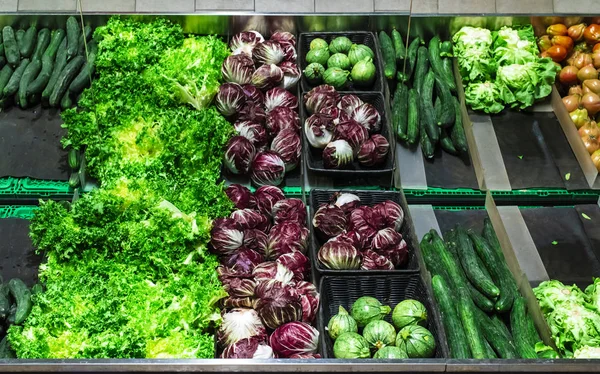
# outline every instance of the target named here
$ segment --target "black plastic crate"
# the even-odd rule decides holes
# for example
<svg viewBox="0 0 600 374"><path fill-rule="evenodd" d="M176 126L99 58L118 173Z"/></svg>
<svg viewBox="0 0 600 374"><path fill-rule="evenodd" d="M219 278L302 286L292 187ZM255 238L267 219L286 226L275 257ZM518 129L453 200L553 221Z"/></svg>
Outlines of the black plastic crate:
<svg viewBox="0 0 600 374"><path fill-rule="evenodd" d="M364 275L351 278L345 277L335 277L327 276L322 279L320 285L320 294L321 298L318 317L318 326L320 333L320 348L324 358L334 358L333 351L333 340L329 337L326 328L330 318L338 313L339 306L343 306L349 313L352 305L360 296L371 296L377 298L382 304L390 306L392 310L400 302L407 299L414 299L420 301L426 308L428 312L428 323L427 328L432 334L436 341L436 350L434 358L443 358L448 357L448 351L446 339L440 324L439 312L431 296L431 291L426 287L419 274L405 274L392 276L374 275ZM386 321L391 323L392 312L385 317Z"/></svg>
<svg viewBox="0 0 600 374"><path fill-rule="evenodd" d="M397 203L403 208L405 216L404 222L400 232L408 247L408 262L405 269L385 270L331 270L324 267L318 260L317 255L320 248L325 242L320 240L317 236L312 224L312 218L321 204L329 203L334 193L339 192L336 190L326 190L314 189L310 191L309 211L310 215L309 219L310 237L310 255L312 267L319 276L337 276L382 275L413 274L419 272L419 263L416 251L418 241L414 235L414 230L411 222L408 216L408 208L400 192L387 191L357 190L342 190L342 192L357 195L361 200L360 205L372 206L379 203L389 200Z"/></svg>
<svg viewBox="0 0 600 374"><path fill-rule="evenodd" d="M310 49L310 42L317 38L323 38L328 44L337 37L343 36L347 37L355 44L362 44L367 46L373 50L375 56L373 62L376 69L376 73L375 80L372 86L367 88L359 87L354 87L350 81L350 90L365 91L374 91L384 93L384 83L381 52L378 44L377 37L371 32L362 32L331 32L309 33L301 33L299 36L298 49L297 53L301 71L303 72L307 66L306 55ZM307 92L317 86L310 84L302 73L301 81L301 87L303 92Z"/></svg>
<svg viewBox="0 0 600 374"><path fill-rule="evenodd" d="M390 145L389 153L384 164L377 167L362 167L355 158L350 168L344 169L326 169L323 164L322 149L313 148L308 141L304 129L304 123L309 116L308 112L303 104L300 105L300 119L302 123L303 149L303 153L308 170L316 174L326 175L332 178L349 178L355 181L359 179L370 178L378 178L387 179L392 177L394 169L395 144L389 116L387 111L383 94L374 92L339 92L342 96L346 94L354 94L366 103L372 104L380 114L382 123L381 135L387 139Z"/></svg>

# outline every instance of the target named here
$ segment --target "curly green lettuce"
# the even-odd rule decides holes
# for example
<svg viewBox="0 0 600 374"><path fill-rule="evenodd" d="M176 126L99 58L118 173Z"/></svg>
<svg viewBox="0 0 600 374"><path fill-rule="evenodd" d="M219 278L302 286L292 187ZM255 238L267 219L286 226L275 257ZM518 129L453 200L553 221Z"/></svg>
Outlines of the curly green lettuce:
<svg viewBox="0 0 600 374"><path fill-rule="evenodd" d="M511 97L512 93L504 86L493 82L488 81L483 83L471 83L466 86L465 91L465 99L467 104L474 110L480 110L492 114L501 112L504 108L504 103L514 101L514 97Z"/></svg>

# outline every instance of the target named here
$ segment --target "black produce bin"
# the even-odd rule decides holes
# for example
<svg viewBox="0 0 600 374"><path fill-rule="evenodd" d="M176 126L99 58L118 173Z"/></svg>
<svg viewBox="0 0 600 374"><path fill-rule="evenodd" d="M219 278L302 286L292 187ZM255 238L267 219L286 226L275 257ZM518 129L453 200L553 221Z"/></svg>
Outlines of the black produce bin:
<svg viewBox="0 0 600 374"><path fill-rule="evenodd" d="M300 106L300 119L302 124L303 148L303 152L306 164L309 171L316 174L325 175L331 178L337 179L341 178L348 179L356 185L362 184L361 182L371 178L379 180L385 180L389 179L390 184L393 176L394 167L395 147L394 137L391 125L391 119L386 110L385 100L383 94L372 92L340 92L340 95L353 94L357 96L366 103L370 103L376 108L380 115L382 124L381 129L381 134L388 140L390 147L388 155L384 164L378 167L364 167L359 164L356 157L351 167L347 169L326 169L323 164L322 149L313 148L308 141L304 129L304 124L309 115L303 103Z"/></svg>
<svg viewBox="0 0 600 374"><path fill-rule="evenodd" d="M440 324L439 312L431 296L431 292L426 287L419 274L405 274L392 276L374 275L363 275L350 278L346 277L335 277L327 276L322 279L320 285L320 292L321 298L318 319L318 326L320 333L320 348L324 358L334 358L333 351L333 341L329 336L326 328L330 318L339 313L339 306L343 306L350 314L352 304L361 296L371 296L377 298L382 304L390 306L393 310L384 319L391 323L391 317L394 307L400 302L407 299L414 299L420 301L428 310L428 321L427 328L434 336L436 343L436 349L434 358L443 358L448 357L448 351L446 339Z"/></svg>
<svg viewBox="0 0 600 374"><path fill-rule="evenodd" d="M419 263L416 250L418 244L411 221L408 218L408 207L400 192L389 191L361 190L342 190L341 192L357 195L361 200L360 205L372 206L387 200L390 200L397 203L403 208L405 215L404 223L400 232L408 246L408 263L404 269L386 270L329 270L319 263L317 255L321 245L326 243L318 238L312 224L312 218L321 204L329 203L336 190L325 190L315 189L310 191L310 217L309 221L310 231L310 251L311 265L318 276L328 275L329 276L389 275L404 274L413 274L419 272Z"/></svg>
<svg viewBox="0 0 600 374"><path fill-rule="evenodd" d="M337 37L343 36L347 37L355 44L361 44L365 45L373 50L375 57L373 62L376 69L375 81L371 87L354 87L351 82L349 89L360 91L374 91L384 93L384 82L381 53L376 36L371 32L361 32L331 32L309 33L300 33L299 38L298 47L297 51L300 68L303 72L308 65L306 61L306 55L310 49L310 42L317 38L321 38L329 43ZM311 85L302 72L301 87L303 92L307 92L318 85Z"/></svg>

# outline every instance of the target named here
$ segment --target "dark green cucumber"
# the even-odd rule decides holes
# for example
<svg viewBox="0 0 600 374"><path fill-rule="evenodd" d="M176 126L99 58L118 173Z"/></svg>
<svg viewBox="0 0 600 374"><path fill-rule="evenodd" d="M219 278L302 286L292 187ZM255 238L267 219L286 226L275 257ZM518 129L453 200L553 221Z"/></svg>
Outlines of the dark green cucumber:
<svg viewBox="0 0 600 374"><path fill-rule="evenodd" d="M86 44L88 44L91 39L92 33L92 28L88 25L87 24L84 28L83 33L79 36L78 47L79 45L77 54L80 55L84 56L86 51ZM84 39L85 37L85 41L84 43Z"/></svg>
<svg viewBox="0 0 600 374"><path fill-rule="evenodd" d="M455 121L455 109L453 101L453 97L447 85L440 76L436 75L435 78L435 85L438 98L441 104L440 116L436 118L438 125L445 127L449 127L453 125Z"/></svg>
<svg viewBox="0 0 600 374"><path fill-rule="evenodd" d="M458 258L458 253L456 247L457 243L456 238L456 231L453 229L449 229L451 230L446 231L443 235L446 246L446 247L455 258Z"/></svg>
<svg viewBox="0 0 600 374"><path fill-rule="evenodd" d="M442 107L441 100L437 96L435 100L434 103L434 113L436 120L442 116L441 110L442 112Z"/></svg>
<svg viewBox="0 0 600 374"><path fill-rule="evenodd" d="M495 305L495 310L499 312L506 312L510 310L517 292L516 284L514 279L508 268L504 259L499 259L495 250L491 248L485 240L479 235L470 230L469 235L474 245L476 252L483 261L492 277L493 281L500 290L500 295Z"/></svg>
<svg viewBox="0 0 600 374"><path fill-rule="evenodd" d="M486 350L483 336L477 321L475 314L478 310L473 303L467 291L463 286L458 289L456 304L463 327L467 338L466 341L470 348L472 358L479 359L487 358Z"/></svg>
<svg viewBox="0 0 600 374"><path fill-rule="evenodd" d="M73 81L69 87L69 91L72 95L76 95L82 92L85 87L91 85L91 77L93 76L95 69L95 61L97 54L97 45L95 41L91 41L88 46L89 46L88 54L87 59L84 65L79 73L73 80Z"/></svg>
<svg viewBox="0 0 600 374"><path fill-rule="evenodd" d="M445 41L440 44L440 56L443 57L453 57L453 49L452 42L450 41Z"/></svg>
<svg viewBox="0 0 600 374"><path fill-rule="evenodd" d="M471 242L467 233L463 227L458 224L455 229L457 240L457 248L461 265L467 277L474 286L486 295L492 298L499 296L500 292L492 280L485 275L476 259L477 255L474 250Z"/></svg>
<svg viewBox="0 0 600 374"><path fill-rule="evenodd" d="M424 80L429 70L429 56L427 48L424 46L420 46L417 53L417 59L415 67L413 83L413 87L416 88L420 95L422 93ZM432 86L433 89L433 83Z"/></svg>
<svg viewBox="0 0 600 374"><path fill-rule="evenodd" d="M405 59L407 50L406 49L404 45L404 42L400 33L397 29L393 28L391 35L393 43L395 53L396 63L400 63Z"/></svg>
<svg viewBox="0 0 600 374"><path fill-rule="evenodd" d="M62 110L66 110L72 108L73 106L73 101L71 95L71 93L67 90L63 96L60 102L60 107Z"/></svg>
<svg viewBox="0 0 600 374"><path fill-rule="evenodd" d="M487 340L484 339L484 343L486 351L487 358L493 358L491 359L498 358L498 357L493 349Z"/></svg>
<svg viewBox="0 0 600 374"><path fill-rule="evenodd" d="M537 354L534 348L530 341L528 328L526 300L520 296L515 297L511 311L510 317L512 332L516 349L520 357L526 359L532 359L537 358Z"/></svg>
<svg viewBox="0 0 600 374"><path fill-rule="evenodd" d="M439 257L432 247L431 238L431 234L426 234L423 238L420 243L421 250L425 264L427 269L431 274L433 276L437 275L443 277L448 284L449 277L447 272L445 268L443 267Z"/></svg>
<svg viewBox="0 0 600 374"><path fill-rule="evenodd" d="M444 74L448 76L454 76L453 65L452 59L450 58L443 58L442 61L442 67L444 71Z"/></svg>
<svg viewBox="0 0 600 374"><path fill-rule="evenodd" d="M379 43L381 48L384 70L384 74L387 79L394 79L396 76L396 62L395 53L391 37L383 30L379 32Z"/></svg>
<svg viewBox="0 0 600 374"><path fill-rule="evenodd" d="M39 59L41 60L50 43L52 38L52 34L50 30L46 28L39 30L37 38L36 46L32 54L32 59Z"/></svg>
<svg viewBox="0 0 600 374"><path fill-rule="evenodd" d="M68 161L69 167L73 170L78 170L80 165L80 156L79 151L75 149L71 149L68 153Z"/></svg>
<svg viewBox="0 0 600 374"><path fill-rule="evenodd" d="M518 354L514 347L512 342L508 340L502 330L497 328L496 326L484 312L480 310L475 310L475 316L479 327L485 338L490 344L500 358L507 359L512 359L519 358Z"/></svg>
<svg viewBox="0 0 600 374"><path fill-rule="evenodd" d="M3 97L7 98L15 94L19 89L19 85L22 77L26 69L30 62L29 59L23 59L20 64L15 70L10 79L6 85L3 90Z"/></svg>
<svg viewBox="0 0 600 374"><path fill-rule="evenodd" d="M470 283L468 283L467 288L472 299L476 306L483 311L488 312L494 312L495 302L491 300L482 293Z"/></svg>
<svg viewBox="0 0 600 374"><path fill-rule="evenodd" d="M10 65L5 65L0 71L0 94L2 94L5 87L8 83L14 72L14 71Z"/></svg>
<svg viewBox="0 0 600 374"><path fill-rule="evenodd" d="M458 155L459 153L454 146L450 137L447 133L447 129L440 129L441 132L440 137L440 144L442 149L446 152L453 155Z"/></svg>
<svg viewBox="0 0 600 374"><path fill-rule="evenodd" d="M42 64L40 60L32 60L28 65L24 71L19 84L18 94L19 102L19 106L22 108L27 108L29 104L27 100L27 89L30 84L30 82L34 80L40 72Z"/></svg>
<svg viewBox="0 0 600 374"><path fill-rule="evenodd" d="M420 117L428 136L434 145L438 143L439 139L439 130L436 123L435 114L433 103L433 89L435 80L435 76L434 72L430 70L426 75L423 81L422 89L420 93L421 96L420 101Z"/></svg>
<svg viewBox="0 0 600 374"><path fill-rule="evenodd" d="M460 319L455 308L455 297L443 277L437 275L432 278L432 286L434 295L440 310L442 320L445 330L450 351L450 358L461 359L466 359L471 357L471 353L468 344L465 344L467 338Z"/></svg>
<svg viewBox="0 0 600 374"><path fill-rule="evenodd" d="M8 284L3 284L1 285L0 286L0 319L3 320L8 316L9 311L11 304L8 286Z"/></svg>
<svg viewBox="0 0 600 374"><path fill-rule="evenodd" d="M529 313L527 313L527 330L528 336L527 334L528 340L529 342L532 347L535 347L535 343L536 344L542 340L535 326L533 319Z"/></svg>
<svg viewBox="0 0 600 374"><path fill-rule="evenodd" d="M499 258L504 259L504 255L498 238L496 234L490 219L488 216L484 220L484 224L482 232L483 237L490 246L497 254Z"/></svg>
<svg viewBox="0 0 600 374"><path fill-rule="evenodd" d="M2 31L2 36L5 54L7 61L11 66L16 67L20 62L20 54L18 45L16 39L14 29L10 26L5 26Z"/></svg>
<svg viewBox="0 0 600 374"><path fill-rule="evenodd" d="M76 56L67 64L59 76L54 87L49 99L50 106L55 107L59 105L60 101L68 90L69 86L73 80L79 73L82 67L85 62L85 58L81 56Z"/></svg>
<svg viewBox="0 0 600 374"><path fill-rule="evenodd" d="M435 74L446 82L450 90L455 91L456 87L453 76L447 76L446 72L443 67L441 58L440 53L440 39L438 36L434 36L429 43L429 59L431 67Z"/></svg>
<svg viewBox="0 0 600 374"><path fill-rule="evenodd" d="M4 44L1 44L1 37L0 40L0 68L3 68L6 64L7 63L4 50Z"/></svg>
<svg viewBox="0 0 600 374"><path fill-rule="evenodd" d="M17 45L19 48L20 51L20 48L23 38L25 34L25 30L21 29L20 29L15 32L15 38L17 42Z"/></svg>
<svg viewBox="0 0 600 374"><path fill-rule="evenodd" d="M462 113L458 99L456 97L452 97L452 102L454 106L455 121L450 135L453 144L455 148L459 151L463 153L468 153L468 148L466 136L462 120Z"/></svg>
<svg viewBox="0 0 600 374"><path fill-rule="evenodd" d="M396 132L398 139L406 141L408 138L407 134L408 118L408 88L402 83L398 83L394 96L392 104L392 114L393 126Z"/></svg>
<svg viewBox="0 0 600 374"><path fill-rule="evenodd" d="M421 43L421 39L417 36L411 43L408 48L407 52L407 56L406 60L403 65L405 68L404 74L406 81L409 81L411 78L415 69L418 52L419 47ZM415 87L413 84L413 88Z"/></svg>
<svg viewBox="0 0 600 374"><path fill-rule="evenodd" d="M78 187L80 183L79 173L77 172L72 172L68 181L69 186L73 189Z"/></svg>
<svg viewBox="0 0 600 374"><path fill-rule="evenodd" d="M30 313L33 305L31 299L31 293L29 289L23 282L23 281L17 278L12 278L8 284L10 293L15 300L17 308L16 310L14 323L19 324L23 323Z"/></svg>
<svg viewBox="0 0 600 374"><path fill-rule="evenodd" d="M466 280L461 269L460 265L444 244L436 230L429 230L432 237L432 249L444 268L446 269L450 279L447 279L451 287L456 290L461 287L465 288L466 284Z"/></svg>
<svg viewBox="0 0 600 374"><path fill-rule="evenodd" d="M414 144L418 141L419 137L420 120L419 109L419 100L418 93L415 88L411 88L408 93L407 134L407 139L409 144Z"/></svg>
<svg viewBox="0 0 600 374"><path fill-rule="evenodd" d="M79 23L75 17L72 16L67 19L66 25L67 39L67 59L69 60L77 55L79 47L79 37L81 33L81 29Z"/></svg>
<svg viewBox="0 0 600 374"><path fill-rule="evenodd" d="M27 29L19 45L20 53L21 57L26 58L30 57L33 51L36 44L37 34L37 28L34 26L32 26Z"/></svg>
<svg viewBox="0 0 600 374"><path fill-rule="evenodd" d="M498 314L493 314L490 318L491 322L495 325L497 329L501 330L502 332L508 340L512 342L513 341L513 337L505 323L502 320Z"/></svg>
<svg viewBox="0 0 600 374"><path fill-rule="evenodd" d="M434 145L428 135L425 126L426 126L421 117L420 122L419 137L419 141L423 155L427 158L434 158L435 149Z"/></svg>
<svg viewBox="0 0 600 374"><path fill-rule="evenodd" d="M65 37L65 31L61 29L54 31L50 42L42 56L42 67L40 72L36 79L30 83L27 89L28 95L37 94L42 92L48 83L52 74L53 69L58 49Z"/></svg>
<svg viewBox="0 0 600 374"><path fill-rule="evenodd" d="M52 93L57 80L67 63L67 52L66 48L67 42L67 38L65 37L60 44L57 52L52 73L48 82L42 94L42 103L48 106L49 98Z"/></svg>
<svg viewBox="0 0 600 374"><path fill-rule="evenodd" d="M9 342L8 341L8 335L5 335L0 342L0 359L13 359L17 358L15 353L12 349Z"/></svg>

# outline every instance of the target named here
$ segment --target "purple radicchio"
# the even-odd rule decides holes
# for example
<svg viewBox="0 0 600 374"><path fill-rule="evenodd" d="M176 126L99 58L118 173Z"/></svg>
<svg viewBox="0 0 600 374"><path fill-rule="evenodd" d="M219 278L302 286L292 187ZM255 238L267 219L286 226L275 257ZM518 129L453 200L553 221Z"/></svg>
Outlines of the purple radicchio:
<svg viewBox="0 0 600 374"><path fill-rule="evenodd" d="M230 255L222 258L223 260L222 262L224 266L232 272L238 275L243 277L251 275L253 270L255 266L261 263L265 260L263 255L254 250L247 248L240 248Z"/></svg>
<svg viewBox="0 0 600 374"><path fill-rule="evenodd" d="M215 98L216 107L221 114L226 117L231 117L237 113L244 105L246 101L246 97L241 86L236 83L224 83L219 88L219 90Z"/></svg>
<svg viewBox="0 0 600 374"><path fill-rule="evenodd" d="M268 185L278 185L282 183L285 175L285 164L279 155L271 151L264 151L257 154L251 164L251 179L253 183L259 186Z"/></svg>
<svg viewBox="0 0 600 374"><path fill-rule="evenodd" d="M254 290L256 286L256 281L252 279L246 278L231 277L227 277L222 280L223 286L226 291L230 297L240 298L249 297L254 297Z"/></svg>
<svg viewBox="0 0 600 374"><path fill-rule="evenodd" d="M294 88L301 77L301 72L296 63L289 61L284 61L279 65L282 70L284 74L283 88L287 90Z"/></svg>
<svg viewBox="0 0 600 374"><path fill-rule="evenodd" d="M351 166L353 161L353 150L349 143L345 140L341 139L340 140L336 140L330 143L324 148L323 153L323 164L325 168L330 169L343 169Z"/></svg>
<svg viewBox="0 0 600 374"><path fill-rule="evenodd" d="M386 229L379 230L372 240L372 249L379 254L387 257L394 265L397 268L405 264L408 259L408 249L407 244L402 237L402 235L398 233L392 228L384 228Z"/></svg>
<svg viewBox="0 0 600 374"><path fill-rule="evenodd" d="M357 154L360 149L362 144L369 138L368 130L362 126L357 122L353 120L349 120L341 123L336 126L334 132L334 140L346 140L353 150L354 154Z"/></svg>
<svg viewBox="0 0 600 374"><path fill-rule="evenodd" d="M299 251L288 253L283 254L277 258L276 263L284 266L288 269L293 272L294 275L293 280L298 282L304 280L308 274L310 267L310 261L306 255Z"/></svg>
<svg viewBox="0 0 600 374"><path fill-rule="evenodd" d="M298 109L298 101L296 95L295 95L283 88L279 87L275 87L266 92L265 97L265 103L266 111L269 112L277 107L287 107L291 109Z"/></svg>
<svg viewBox="0 0 600 374"><path fill-rule="evenodd" d="M224 349L220 357L226 359L269 359L274 357L272 348L264 341L256 337L252 337L250 338L245 338L240 340L235 343L228 346Z"/></svg>
<svg viewBox="0 0 600 374"><path fill-rule="evenodd" d="M285 56L284 50L280 44L275 41L269 40L257 44L252 52L252 57L256 65L268 65L270 64L277 65L282 62Z"/></svg>
<svg viewBox="0 0 600 374"><path fill-rule="evenodd" d="M284 61L283 63L289 62L294 63L296 63L297 59L297 54L296 49L294 46L287 44L289 45L286 45L282 46L284 53Z"/></svg>
<svg viewBox="0 0 600 374"><path fill-rule="evenodd" d="M294 321L300 321L302 318L302 306L299 295L296 290L292 285L283 283L276 280L266 280L259 282L255 289L255 293L258 298L255 308L263 323L267 327L271 329L275 329L283 324Z"/></svg>
<svg viewBox="0 0 600 374"><path fill-rule="evenodd" d="M268 237L266 233L260 230L256 229L249 229L244 231L244 246L257 252L262 256L265 256L266 250L268 243Z"/></svg>
<svg viewBox="0 0 600 374"><path fill-rule="evenodd" d="M349 240L353 244L355 248L362 252L363 251L371 248L371 241L376 232L375 230L372 230L372 236L361 235L356 231L348 231L341 235Z"/></svg>
<svg viewBox="0 0 600 374"><path fill-rule="evenodd" d="M244 236L242 231L236 229L224 227L217 227L215 225L211 231L211 239L210 243L215 253L223 256L232 254L243 245Z"/></svg>
<svg viewBox="0 0 600 374"><path fill-rule="evenodd" d="M260 264L255 267L253 271L253 275L256 282L260 282L265 280L269 280L273 279L285 284L288 284L292 282L294 277L294 272L284 265L275 261L268 261Z"/></svg>
<svg viewBox="0 0 600 374"><path fill-rule="evenodd" d="M336 107L327 107L320 110L319 113L324 114L331 116L332 120L331 120L333 124L337 126L341 123L351 120L350 116L347 113L340 109Z"/></svg>
<svg viewBox="0 0 600 374"><path fill-rule="evenodd" d="M224 347L233 344L242 339L254 337L261 339L266 339L267 336L265 327L261 321L257 312L253 309L237 308L224 313L222 316L223 321L217 333L217 339L220 347Z"/></svg>
<svg viewBox="0 0 600 374"><path fill-rule="evenodd" d="M250 121L237 121L234 125L236 132L241 136L246 138L254 145L255 149L260 150L267 146L268 138L266 130L262 124Z"/></svg>
<svg viewBox="0 0 600 374"><path fill-rule="evenodd" d="M244 297L240 298L232 297L227 297L219 301L221 308L229 309L234 308L253 308L256 299L251 297Z"/></svg>
<svg viewBox="0 0 600 374"><path fill-rule="evenodd" d="M319 337L319 333L317 329L306 323L300 322L291 322L277 328L271 336L269 342L275 353L280 357L286 358L295 355L306 355L315 354L318 348Z"/></svg>
<svg viewBox="0 0 600 374"><path fill-rule="evenodd" d="M304 281L299 281L295 286L297 291L300 296L302 307L302 322L311 323L313 322L316 316L319 306L320 296L314 284Z"/></svg>
<svg viewBox="0 0 600 374"><path fill-rule="evenodd" d="M296 222L305 227L307 216L306 207L304 203L299 199L291 198L278 201L273 207L272 214L275 224L278 224L283 222L290 221Z"/></svg>
<svg viewBox="0 0 600 374"><path fill-rule="evenodd" d="M231 173L236 174L247 174L255 157L255 147L248 139L242 136L233 136L228 143L224 155L224 164Z"/></svg>
<svg viewBox="0 0 600 374"><path fill-rule="evenodd" d="M237 54L243 53L251 57L254 47L259 43L265 41L262 35L256 31L246 31L237 34L233 36L230 42L230 48L234 55Z"/></svg>
<svg viewBox="0 0 600 374"><path fill-rule="evenodd" d="M291 108L283 106L279 106L272 109L268 114L266 124L266 128L270 136L276 136L281 130L288 129L298 131L300 128L300 122L299 117L295 110Z"/></svg>
<svg viewBox="0 0 600 374"><path fill-rule="evenodd" d="M262 186L257 189L254 194L258 210L263 214L271 217L273 205L279 201L285 199L285 197L281 189L277 187L273 186Z"/></svg>
<svg viewBox="0 0 600 374"><path fill-rule="evenodd" d="M286 45L290 45L293 47L297 46L296 45L296 40L295 36L291 33L286 31L277 31L271 35L270 40L278 42L282 46Z"/></svg>
<svg viewBox="0 0 600 374"><path fill-rule="evenodd" d="M360 236L362 241L370 244L373 238L377 232L376 227L379 227L378 217L374 215L371 207L365 206L360 206L352 211L350 215L349 224L349 229L357 232Z"/></svg>
<svg viewBox="0 0 600 374"><path fill-rule="evenodd" d="M377 253L371 250L366 250L362 252L363 258L361 266L361 270L394 270L394 265L388 258Z"/></svg>
<svg viewBox="0 0 600 374"><path fill-rule="evenodd" d="M242 85L250 83L252 75L255 70L254 64L251 58L245 54L240 54L238 55L231 55L225 59L222 65L221 71L223 79L226 82L234 83Z"/></svg>
<svg viewBox="0 0 600 374"><path fill-rule="evenodd" d="M351 118L362 125L368 130L370 134L377 133L381 132L381 118L379 113L373 105L368 103L364 103L353 110L351 114Z"/></svg>
<svg viewBox="0 0 600 374"><path fill-rule="evenodd" d="M239 121L250 121L255 123L264 124L266 120L266 114L264 110L261 105L256 103L252 101L247 101L238 112L238 117L237 117Z"/></svg>
<svg viewBox="0 0 600 374"><path fill-rule="evenodd" d="M251 84L245 84L241 86L243 90L245 95L246 95L247 101L251 101L258 105L264 105L265 97L263 92L255 86Z"/></svg>
<svg viewBox="0 0 600 374"><path fill-rule="evenodd" d="M332 196L332 200L335 205L339 207L343 210L345 214L349 215L353 210L359 206L360 202L360 198L356 195L349 193L337 192Z"/></svg>
<svg viewBox="0 0 600 374"><path fill-rule="evenodd" d="M379 134L374 134L360 146L357 157L360 164L369 167L378 166L384 163L386 159L389 152L390 145L385 137Z"/></svg>
<svg viewBox="0 0 600 374"><path fill-rule="evenodd" d="M373 206L373 212L378 216L382 217L386 227L394 228L398 233L401 229L403 224L404 218L404 211L400 205L390 200L388 200Z"/></svg>
<svg viewBox="0 0 600 374"><path fill-rule="evenodd" d="M365 103L357 96L355 95L343 95L338 104L338 108L339 108L345 112L346 114L350 115L353 113L354 109L360 106Z"/></svg>
<svg viewBox="0 0 600 374"><path fill-rule="evenodd" d="M297 251L305 253L307 248L308 232L307 228L293 221L288 221L274 225L268 236L268 243L266 251L266 255L267 259L272 260L276 259L283 254L290 253Z"/></svg>
<svg viewBox="0 0 600 374"><path fill-rule="evenodd" d="M288 172L296 168L299 163L301 154L301 140L296 130L288 129L284 129L276 135L271 144L271 150L277 153L285 163L285 170Z"/></svg>
<svg viewBox="0 0 600 374"><path fill-rule="evenodd" d="M240 209L232 212L230 218L237 222L237 223L242 230L253 229L257 229L264 232L264 233L268 233L270 226L270 222L269 218L257 211L252 209Z"/></svg>
<svg viewBox="0 0 600 374"><path fill-rule="evenodd" d="M312 220L312 223L318 234L327 239L342 234L347 228L348 222L343 210L335 205L331 205L323 204L315 213Z"/></svg>
<svg viewBox="0 0 600 374"><path fill-rule="evenodd" d="M228 197L234 204L237 209L253 208L257 205L254 197L251 192L248 188L242 185L238 184L233 184L228 186L225 190L225 192Z"/></svg>
<svg viewBox="0 0 600 374"><path fill-rule="evenodd" d="M318 260L325 268L335 270L354 270L359 269L361 262L361 253L354 247L350 241L346 240L339 240L335 238L332 238L321 247L318 253Z"/></svg>
<svg viewBox="0 0 600 374"><path fill-rule="evenodd" d="M266 91L270 89L279 85L283 80L284 75L282 70L277 65L269 64L260 66L253 74L251 83L261 90Z"/></svg>
<svg viewBox="0 0 600 374"><path fill-rule="evenodd" d="M319 113L323 110L327 108L336 107L339 100L339 95L333 86L328 85L324 84L316 87L304 95L303 100L307 110L311 114L315 113Z"/></svg>
<svg viewBox="0 0 600 374"><path fill-rule="evenodd" d="M306 137L310 145L315 148L324 149L333 139L333 131L334 125L330 116L325 114L314 114L305 120L304 128Z"/></svg>
<svg viewBox="0 0 600 374"><path fill-rule="evenodd" d="M213 221L213 225L212 223L213 230L217 228L223 229L227 228L228 229L232 229L241 230L241 228L239 224L230 218L226 217L226 218L221 217L223 218L218 218L214 220Z"/></svg>

